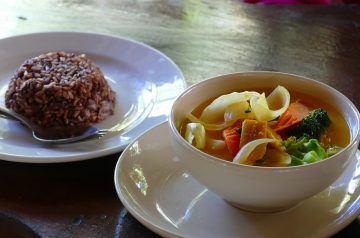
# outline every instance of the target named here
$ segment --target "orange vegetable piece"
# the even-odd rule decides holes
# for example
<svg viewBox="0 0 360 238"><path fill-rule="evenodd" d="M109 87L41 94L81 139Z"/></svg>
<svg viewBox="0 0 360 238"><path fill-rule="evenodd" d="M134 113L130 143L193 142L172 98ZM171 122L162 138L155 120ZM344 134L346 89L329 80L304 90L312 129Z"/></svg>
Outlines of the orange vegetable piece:
<svg viewBox="0 0 360 238"><path fill-rule="evenodd" d="M228 150L233 157L237 154L239 150L240 138L240 134L238 131L239 128L241 128L242 121L238 121L231 126L223 130L222 134L228 149Z"/></svg>
<svg viewBox="0 0 360 238"><path fill-rule="evenodd" d="M302 103L298 100L298 101L291 103L290 104L286 111L280 116L274 128L275 131L278 132L288 128L300 122L305 117L310 113L311 109L306 105Z"/></svg>

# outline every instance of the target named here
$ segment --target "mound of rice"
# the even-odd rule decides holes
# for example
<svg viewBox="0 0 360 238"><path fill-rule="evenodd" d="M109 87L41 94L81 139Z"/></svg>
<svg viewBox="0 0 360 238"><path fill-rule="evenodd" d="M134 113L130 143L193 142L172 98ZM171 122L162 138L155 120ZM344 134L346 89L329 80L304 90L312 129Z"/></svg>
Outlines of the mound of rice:
<svg viewBox="0 0 360 238"><path fill-rule="evenodd" d="M5 95L5 105L10 109L29 118L40 127L48 127L85 126L102 121L114 112L115 98L115 94L111 89L105 79L103 74L97 66L93 64L87 56L83 54L79 55L62 51L60 52L50 52L25 61L15 73L10 82Z"/></svg>

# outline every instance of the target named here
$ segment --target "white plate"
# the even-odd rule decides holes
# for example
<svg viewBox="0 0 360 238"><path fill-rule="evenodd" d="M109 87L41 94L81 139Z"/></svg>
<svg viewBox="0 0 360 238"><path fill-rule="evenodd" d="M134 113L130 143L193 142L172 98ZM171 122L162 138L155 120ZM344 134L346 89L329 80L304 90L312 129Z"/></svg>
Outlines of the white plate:
<svg viewBox="0 0 360 238"><path fill-rule="evenodd" d="M92 33L70 32L45 32L11 37L0 40L0 104L4 106L4 95L11 77L15 71L25 60L46 52L63 50L71 52L87 54L94 63L98 65L112 88L117 94L117 103L115 111L115 115L98 124L99 128L112 128L124 122L129 125L120 132L112 133L98 141L89 142L68 146L51 147L40 144L33 140L28 130L17 123L0 118L0 159L12 161L35 163L45 163L73 161L93 158L121 151L135 138L150 127L166 120L171 105L176 96L182 92L186 86L184 78L180 70L171 59L160 52L142 43L119 37Z"/></svg>
<svg viewBox="0 0 360 238"><path fill-rule="evenodd" d="M151 230L165 237L249 237L253 238L260 237L274 238L291 236L292 238L327 237L342 229L360 214L360 152L359 150L342 176L327 189L293 208L282 212L270 214L251 213L234 208L213 193L209 191L184 171L169 144L169 132L167 123L163 123L146 132L127 147L123 152L116 166L114 178L117 192L122 202L132 215Z"/></svg>

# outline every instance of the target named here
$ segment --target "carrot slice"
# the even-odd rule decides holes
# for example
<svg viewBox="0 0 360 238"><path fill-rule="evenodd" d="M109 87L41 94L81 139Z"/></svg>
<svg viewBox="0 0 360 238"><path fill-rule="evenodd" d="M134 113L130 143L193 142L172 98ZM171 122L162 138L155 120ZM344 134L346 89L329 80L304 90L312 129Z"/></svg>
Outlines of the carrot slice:
<svg viewBox="0 0 360 238"><path fill-rule="evenodd" d="M298 101L291 103L287 109L279 118L274 128L275 131L278 132L288 128L300 122L303 118L307 116L311 110L308 106L302 103L298 100Z"/></svg>
<svg viewBox="0 0 360 238"><path fill-rule="evenodd" d="M239 128L241 128L242 121L238 121L231 126L223 130L222 134L223 136L229 152L230 152L231 156L235 156L239 150L240 140L240 134L238 131Z"/></svg>

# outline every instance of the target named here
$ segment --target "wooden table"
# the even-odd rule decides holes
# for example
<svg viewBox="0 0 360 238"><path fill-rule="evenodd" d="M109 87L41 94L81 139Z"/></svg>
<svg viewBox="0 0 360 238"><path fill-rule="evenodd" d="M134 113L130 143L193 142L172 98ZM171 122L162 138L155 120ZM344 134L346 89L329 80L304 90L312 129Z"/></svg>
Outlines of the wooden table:
<svg viewBox="0 0 360 238"><path fill-rule="evenodd" d="M12 1L0 0L0 38L24 33L44 31L87 31L105 33L128 37L148 44L162 51L176 62L183 71L189 85L215 75L238 71L261 70L281 71L307 76L331 85L347 96L360 108L360 6L335 5L331 6L260 6L244 4L236 0L159 0L137 1L132 0L104 1L57 0L41 1L30 1L24 0ZM157 237L129 214L116 195L113 180L114 167L120 154L79 162L59 164L26 164L0 161L0 237L13 234L24 237ZM360 217L333 237L360 237Z"/></svg>

